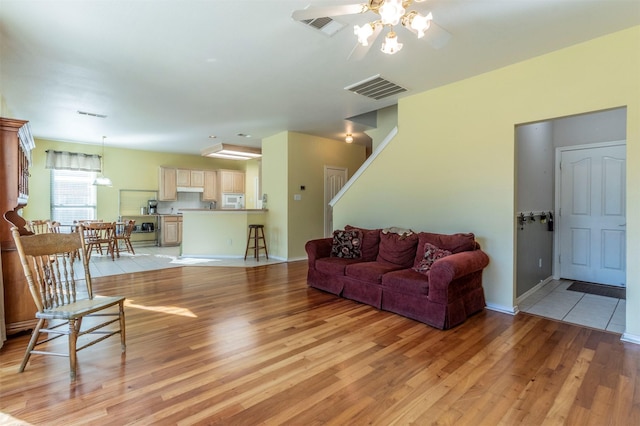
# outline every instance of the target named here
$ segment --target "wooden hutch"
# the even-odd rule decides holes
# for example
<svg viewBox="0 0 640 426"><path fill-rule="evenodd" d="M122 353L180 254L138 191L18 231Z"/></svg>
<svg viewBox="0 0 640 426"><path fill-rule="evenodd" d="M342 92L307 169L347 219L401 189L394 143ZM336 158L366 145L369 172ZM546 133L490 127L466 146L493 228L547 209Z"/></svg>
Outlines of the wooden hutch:
<svg viewBox="0 0 640 426"><path fill-rule="evenodd" d="M31 160L31 152L35 146L27 121L0 117L0 175L0 215L12 210L17 211L27 205L29 193L29 168ZM4 290L4 315L7 335L34 327L36 307L30 294L16 248L10 231L12 224L0 218L0 239L2 274L2 286Z"/></svg>

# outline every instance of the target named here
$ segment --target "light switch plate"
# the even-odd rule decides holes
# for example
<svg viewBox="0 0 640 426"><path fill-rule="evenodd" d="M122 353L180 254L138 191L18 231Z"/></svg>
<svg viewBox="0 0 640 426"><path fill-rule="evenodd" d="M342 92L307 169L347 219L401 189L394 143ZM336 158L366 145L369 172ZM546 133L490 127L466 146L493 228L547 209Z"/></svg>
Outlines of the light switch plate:
<svg viewBox="0 0 640 426"><path fill-rule="evenodd" d="M300 201L301 199L301 194L294 194L294 200L296 201Z"/></svg>

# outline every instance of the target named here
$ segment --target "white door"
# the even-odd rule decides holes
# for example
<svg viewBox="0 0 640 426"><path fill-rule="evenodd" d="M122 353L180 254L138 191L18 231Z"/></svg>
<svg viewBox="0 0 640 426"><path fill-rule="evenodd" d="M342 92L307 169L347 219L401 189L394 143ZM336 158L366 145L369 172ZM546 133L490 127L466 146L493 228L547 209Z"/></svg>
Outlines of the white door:
<svg viewBox="0 0 640 426"><path fill-rule="evenodd" d="M568 150L561 152L560 172L561 176L559 222L560 254L560 271L563 278L620 286L625 286L626 280L625 253L626 241L626 228L625 203L626 145L614 145L591 148Z"/></svg>
<svg viewBox="0 0 640 426"><path fill-rule="evenodd" d="M333 221L332 208L329 203L345 184L347 180L348 172L346 168L325 166L324 175L325 173L325 188L324 192L325 194L324 201L325 209L324 220L325 238L333 235Z"/></svg>

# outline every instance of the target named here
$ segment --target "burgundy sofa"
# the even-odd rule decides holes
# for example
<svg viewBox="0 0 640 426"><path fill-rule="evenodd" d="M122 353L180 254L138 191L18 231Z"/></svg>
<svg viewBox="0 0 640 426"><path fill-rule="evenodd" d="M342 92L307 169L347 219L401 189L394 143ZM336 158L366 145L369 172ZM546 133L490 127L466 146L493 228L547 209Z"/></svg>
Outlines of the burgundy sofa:
<svg viewBox="0 0 640 426"><path fill-rule="evenodd" d="M482 285L482 272L489 262L488 256L482 251L473 234L454 234L448 235L423 232L407 234L387 233L379 229L366 229L348 226L344 230L358 231L360 250L358 258L344 258L334 251L334 238L315 239L307 242L305 248L308 255L308 285L315 288L407 317L440 329L448 329L462 323L471 315L483 310L485 301ZM418 272L426 248L434 246L452 253L433 262L428 272Z"/></svg>

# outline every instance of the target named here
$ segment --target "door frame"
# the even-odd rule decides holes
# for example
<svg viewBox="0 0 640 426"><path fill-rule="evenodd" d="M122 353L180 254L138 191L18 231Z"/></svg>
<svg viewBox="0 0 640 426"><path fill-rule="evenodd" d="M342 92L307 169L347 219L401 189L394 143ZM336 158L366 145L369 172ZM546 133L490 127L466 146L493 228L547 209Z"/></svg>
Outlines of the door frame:
<svg viewBox="0 0 640 426"><path fill-rule="evenodd" d="M560 229L559 210L561 203L561 179L560 165L562 153L568 151L589 149L598 148L603 148L622 145L626 147L626 140L617 140L619 141L600 142L588 144L574 145L556 147L555 151L554 186L554 222L556 226L553 237L553 270L552 268L553 279L560 280L560 264L559 260L560 256ZM628 248L628 239L625 240L625 253ZM626 275L626 267L625 272Z"/></svg>

